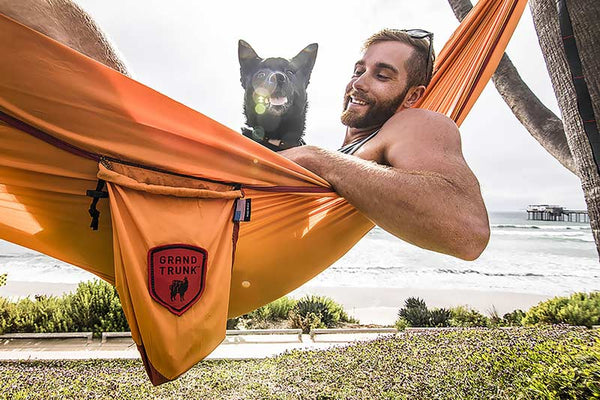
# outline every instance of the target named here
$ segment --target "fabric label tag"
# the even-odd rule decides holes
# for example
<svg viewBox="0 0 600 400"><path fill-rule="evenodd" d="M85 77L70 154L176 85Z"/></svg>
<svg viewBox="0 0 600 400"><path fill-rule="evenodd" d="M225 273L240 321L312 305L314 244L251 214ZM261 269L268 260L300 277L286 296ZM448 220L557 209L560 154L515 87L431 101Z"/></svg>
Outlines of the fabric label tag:
<svg viewBox="0 0 600 400"><path fill-rule="evenodd" d="M233 222L246 222L250 221L251 215L251 199L245 199L236 199L234 211Z"/></svg>
<svg viewBox="0 0 600 400"><path fill-rule="evenodd" d="M176 315L180 316L199 300L205 287L208 252L204 248L183 244L171 244L151 248L148 253L148 267L149 291L152 298Z"/></svg>

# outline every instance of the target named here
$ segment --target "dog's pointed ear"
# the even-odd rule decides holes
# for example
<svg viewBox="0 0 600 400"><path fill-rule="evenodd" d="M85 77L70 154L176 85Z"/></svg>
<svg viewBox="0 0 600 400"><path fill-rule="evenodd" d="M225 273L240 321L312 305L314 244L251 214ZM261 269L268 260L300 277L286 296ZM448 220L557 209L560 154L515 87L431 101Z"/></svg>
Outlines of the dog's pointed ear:
<svg viewBox="0 0 600 400"><path fill-rule="evenodd" d="M318 47L318 43L312 43L306 47L291 60L291 61L298 69L303 71L307 79L306 85L308 85L308 81L315 63L317 54Z"/></svg>
<svg viewBox="0 0 600 400"><path fill-rule="evenodd" d="M238 43L238 55L240 62L241 63L250 60L260 60L260 58L254 50L248 43L243 40L240 39Z"/></svg>
<svg viewBox="0 0 600 400"><path fill-rule="evenodd" d="M248 75L248 72L253 70L262 60L248 43L240 39L238 43L238 56L240 64L241 69L242 81L242 86L244 86L244 76Z"/></svg>

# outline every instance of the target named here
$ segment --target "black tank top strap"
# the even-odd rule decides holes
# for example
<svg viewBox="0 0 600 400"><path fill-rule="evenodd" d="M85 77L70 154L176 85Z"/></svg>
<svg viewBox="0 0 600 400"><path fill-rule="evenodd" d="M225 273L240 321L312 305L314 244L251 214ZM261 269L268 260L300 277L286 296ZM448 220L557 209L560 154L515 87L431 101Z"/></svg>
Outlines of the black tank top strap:
<svg viewBox="0 0 600 400"><path fill-rule="evenodd" d="M346 154L352 155L363 145L368 141L374 137L379 131L381 129L377 129L367 137L360 139L348 144L341 147L338 151L343 153Z"/></svg>

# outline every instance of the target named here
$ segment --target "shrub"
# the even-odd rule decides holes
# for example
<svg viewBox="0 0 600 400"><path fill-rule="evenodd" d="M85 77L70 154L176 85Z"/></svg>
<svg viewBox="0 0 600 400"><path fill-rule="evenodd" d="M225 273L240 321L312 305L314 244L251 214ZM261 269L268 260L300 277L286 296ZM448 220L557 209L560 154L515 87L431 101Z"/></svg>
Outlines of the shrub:
<svg viewBox="0 0 600 400"><path fill-rule="evenodd" d="M321 321L320 314L318 315L313 312L309 312L305 314L300 314L298 310L295 309L290 312L290 320L293 328L302 329L302 332L306 334L310 332L311 329L316 328L324 328L328 327Z"/></svg>
<svg viewBox="0 0 600 400"><path fill-rule="evenodd" d="M68 323L64 308L64 302L62 298L58 298L51 296L35 296L34 300L27 298L13 304L11 311L10 324L6 328L8 332L32 332L37 333L60 332L68 331Z"/></svg>
<svg viewBox="0 0 600 400"><path fill-rule="evenodd" d="M10 331L13 325L15 304L7 299L0 296L0 335Z"/></svg>
<svg viewBox="0 0 600 400"><path fill-rule="evenodd" d="M458 306L450 309L451 315L449 322L450 326L457 327L487 327L490 325L489 320L487 317L477 311L472 309L465 306Z"/></svg>
<svg viewBox="0 0 600 400"><path fill-rule="evenodd" d="M498 311L494 305L493 304L491 310L488 310L489 319L489 325L493 327L500 326L504 326L504 322Z"/></svg>
<svg viewBox="0 0 600 400"><path fill-rule="evenodd" d="M430 318L430 313L424 301L419 298L411 297L405 300L404 308L399 309L398 316L403 319L407 322L409 326L416 327L424 327L429 326Z"/></svg>
<svg viewBox="0 0 600 400"><path fill-rule="evenodd" d="M403 318L398 318L394 325L397 330L398 328L398 331L404 331L409 326L407 321Z"/></svg>
<svg viewBox="0 0 600 400"><path fill-rule="evenodd" d="M296 306L297 300L284 296L268 304L267 306L269 310L269 318L274 321L287 319L291 310Z"/></svg>
<svg viewBox="0 0 600 400"><path fill-rule="evenodd" d="M557 297L540 303L529 310L526 314L522 321L524 325L547 324L558 324L563 323L571 325L592 327L600 322L600 292L593 292L588 294L584 293L576 293L568 297Z"/></svg>
<svg viewBox="0 0 600 400"><path fill-rule="evenodd" d="M452 315L451 311L447 309L443 308L437 308L430 311L429 323L428 326L433 327L445 327L449 326L449 321Z"/></svg>
<svg viewBox="0 0 600 400"><path fill-rule="evenodd" d="M298 316L305 317L313 313L326 327L333 327L339 322L340 316L337 308L332 305L333 301L327 298L318 296L306 296L298 301L294 310Z"/></svg>
<svg viewBox="0 0 600 400"><path fill-rule="evenodd" d="M502 318L501 324L505 326L522 326L522 321L525 316L525 312L519 309L518 309L508 313L504 314Z"/></svg>
<svg viewBox="0 0 600 400"><path fill-rule="evenodd" d="M292 327L302 329L307 332L312 328L321 328L337 326L341 322L346 322L359 323L356 319L349 317L340 305L328 297L312 296L306 295L303 299L297 300L284 296L249 313L243 315L233 320L228 320L228 329L233 329L241 325L245 328L267 328L272 327L271 323L288 320Z"/></svg>
<svg viewBox="0 0 600 400"><path fill-rule="evenodd" d="M350 318L340 305L330 298L322 296L308 295L298 300L294 307L290 318L293 326L305 330L307 326L319 327L315 325L322 325L329 328L337 326L341 322L357 322L354 318Z"/></svg>
<svg viewBox="0 0 600 400"><path fill-rule="evenodd" d="M118 331L128 331L129 328L115 287L103 281L97 280L80 283L75 293L65 297L65 307L69 315L70 329L76 332L87 331L91 331L95 333Z"/></svg>
<svg viewBox="0 0 600 400"><path fill-rule="evenodd" d="M246 314L242 315L240 319L247 323L254 324L267 321L269 315L268 304L258 308Z"/></svg>
<svg viewBox="0 0 600 400"><path fill-rule="evenodd" d="M228 319L226 323L226 328L227 330L231 330L238 329L238 325L240 322L241 318L240 317L236 317L234 318Z"/></svg>
<svg viewBox="0 0 600 400"><path fill-rule="evenodd" d="M419 327L445 327L449 325L449 321L451 317L451 311L444 308L437 308L430 310L427 307L425 301L419 298L411 297L405 300L404 307L399 310L398 314L399 318L396 322L396 326L404 327L403 330L406 326Z"/></svg>
<svg viewBox="0 0 600 400"><path fill-rule="evenodd" d="M242 316L242 319L248 320L252 320L256 322L261 322L268 321L272 322L287 319L290 311L294 308L297 302L293 299L284 296L253 311Z"/></svg>
<svg viewBox="0 0 600 400"><path fill-rule="evenodd" d="M0 297L0 333L19 332L27 332L38 333L90 331L97 333L111 331L125 331L129 330L116 290L113 286L105 282L97 280L78 284L77 292L62 297L44 296L35 296L33 300L29 298L22 299L17 302L12 302Z"/></svg>
<svg viewBox="0 0 600 400"><path fill-rule="evenodd" d="M296 300L295 300L285 296L276 300L248 313L227 321L227 329L237 329L239 325L249 329L259 328L270 328L272 323L274 323L288 319L290 312L296 304Z"/></svg>

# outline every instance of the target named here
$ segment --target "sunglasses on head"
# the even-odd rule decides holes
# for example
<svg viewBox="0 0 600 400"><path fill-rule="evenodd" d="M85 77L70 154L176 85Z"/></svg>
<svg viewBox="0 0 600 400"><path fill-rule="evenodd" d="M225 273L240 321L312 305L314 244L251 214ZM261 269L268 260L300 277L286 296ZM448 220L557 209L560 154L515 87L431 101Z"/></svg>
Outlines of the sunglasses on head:
<svg viewBox="0 0 600 400"><path fill-rule="evenodd" d="M434 34L431 32L421 29L406 29L401 31L407 34L412 38L417 39L421 39L428 38L429 40L428 54L427 58L426 73L426 77L428 81L429 75L429 69L433 52L432 42Z"/></svg>

